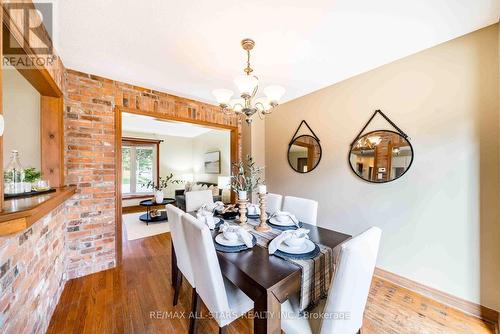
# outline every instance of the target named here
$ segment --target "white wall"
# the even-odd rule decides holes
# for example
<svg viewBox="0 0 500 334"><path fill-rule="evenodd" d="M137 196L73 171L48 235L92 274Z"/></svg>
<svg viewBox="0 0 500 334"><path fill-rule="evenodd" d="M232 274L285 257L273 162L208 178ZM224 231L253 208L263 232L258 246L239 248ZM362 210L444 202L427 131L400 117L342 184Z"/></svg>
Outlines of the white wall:
<svg viewBox="0 0 500 334"><path fill-rule="evenodd" d="M356 234L374 225L384 230L378 262L381 268L467 300L500 310L500 246L499 197L499 70L498 25L494 25L355 77L280 106L266 121L266 173L269 191L319 200L319 225L351 234ZM348 164L349 144L371 115L379 107L410 136L415 152L415 159L411 168L401 179L385 184L373 184L365 182L353 174ZM302 119L306 120L321 140L323 156L319 166L309 174L297 174L287 165L286 156L288 142ZM375 126L370 128L390 128L379 117Z"/></svg>
<svg viewBox="0 0 500 334"><path fill-rule="evenodd" d="M193 171L197 181L201 181L217 183L218 179L218 176L229 176L231 167L230 144L230 131L217 130L213 130L209 132L193 138ZM221 151L221 174L208 174L204 173L204 154L208 152L212 152L215 151Z"/></svg>
<svg viewBox="0 0 500 334"><path fill-rule="evenodd" d="M20 161L24 168L34 167L40 170L41 166L40 121L40 94L30 84L17 70L9 69L3 70L3 110L5 121L5 129L3 137L3 150L4 168L9 163L11 151L15 149L19 151Z"/></svg>

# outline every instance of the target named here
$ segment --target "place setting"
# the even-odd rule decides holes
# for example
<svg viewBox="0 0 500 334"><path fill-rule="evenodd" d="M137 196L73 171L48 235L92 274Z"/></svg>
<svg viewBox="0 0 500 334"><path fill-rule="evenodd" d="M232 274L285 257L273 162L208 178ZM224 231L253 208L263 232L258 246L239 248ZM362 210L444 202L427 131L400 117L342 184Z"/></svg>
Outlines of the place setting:
<svg viewBox="0 0 500 334"><path fill-rule="evenodd" d="M215 236L214 240L215 250L223 252L238 252L252 248L256 245L257 241L256 237L251 234L242 227L225 222L218 227L219 233Z"/></svg>
<svg viewBox="0 0 500 334"><path fill-rule="evenodd" d="M298 220L295 215L285 211L281 211L277 210L279 211L274 212L267 221L267 224L271 227L278 230L284 231L291 230L295 230L303 227L303 223Z"/></svg>
<svg viewBox="0 0 500 334"><path fill-rule="evenodd" d="M252 219L259 219L261 214L261 212L260 208L258 204L255 204L251 203L253 204L248 204L247 209L247 218Z"/></svg>
<svg viewBox="0 0 500 334"><path fill-rule="evenodd" d="M220 204L216 202L217 203L209 204L205 204L200 207L196 213L196 217L200 222L204 223L208 226L210 230L213 230L218 227L225 222L224 221L224 220L218 217L214 217L214 213L220 206Z"/></svg>
<svg viewBox="0 0 500 334"><path fill-rule="evenodd" d="M297 229L284 231L270 242L268 246L268 252L273 255L288 259L302 260L311 259L317 256L320 252L320 247L309 239L309 229L299 228Z"/></svg>

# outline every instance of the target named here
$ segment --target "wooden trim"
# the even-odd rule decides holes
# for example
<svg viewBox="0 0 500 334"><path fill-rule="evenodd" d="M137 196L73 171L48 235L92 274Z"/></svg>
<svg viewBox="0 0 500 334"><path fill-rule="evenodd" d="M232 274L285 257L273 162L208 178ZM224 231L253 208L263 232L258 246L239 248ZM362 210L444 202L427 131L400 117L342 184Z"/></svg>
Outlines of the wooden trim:
<svg viewBox="0 0 500 334"><path fill-rule="evenodd" d="M41 170L44 179L48 179L52 187L60 187L64 185L64 146L63 103L62 98L57 98L45 96L41 96L40 116L41 152Z"/></svg>
<svg viewBox="0 0 500 334"><path fill-rule="evenodd" d="M63 94L50 74L44 66L37 66L34 68L28 69L16 68L41 95L40 114L40 121L41 169L44 179L48 179L52 187L62 187L64 184L64 137L63 110ZM22 47L23 51L26 56L35 54L29 46L29 43L24 43L24 36L18 31L12 32L8 29L17 29L16 24L11 24L11 19L3 6L2 9L2 21L0 21L1 30L0 45L2 40L6 38ZM0 209L8 211L8 208L3 208L6 204L3 198L3 176L0 179ZM3 175L3 141L0 137L0 175ZM0 96L0 112L3 113L2 103L3 102Z"/></svg>
<svg viewBox="0 0 500 334"><path fill-rule="evenodd" d="M115 174L115 191L116 195L115 204L116 209L115 214L116 215L115 220L116 228L115 243L116 261L117 266L121 265L123 260L122 251L122 194L121 190L122 168L122 122L121 111L116 107L114 108L115 118L115 167L116 165Z"/></svg>
<svg viewBox="0 0 500 334"><path fill-rule="evenodd" d="M37 91L42 95L53 97L63 97L63 93L46 68L42 66L33 66L36 68L25 69L27 68L16 68ZM6 39L10 39L11 43L15 43L17 47L23 50L23 54L18 56L35 56L35 52L29 47L29 43L23 41L24 37L20 31L12 32L8 29L18 29L14 24L10 24L10 17L4 7L3 10L4 16L2 36Z"/></svg>
<svg viewBox="0 0 500 334"><path fill-rule="evenodd" d="M123 195L122 193L122 200L126 200L139 199L153 198L154 196L154 194L127 194Z"/></svg>
<svg viewBox="0 0 500 334"><path fill-rule="evenodd" d="M237 126L227 125L214 123L206 121L186 118L170 115L166 115L156 112L138 109L119 106L118 109L122 112L152 117L158 120L163 121L172 121L189 123L193 124L202 125L209 128L216 129L228 129L230 130L239 128Z"/></svg>
<svg viewBox="0 0 500 334"><path fill-rule="evenodd" d="M136 213L141 212L145 212L147 211L146 207L138 205L134 206L130 206L124 207L122 209L122 214Z"/></svg>
<svg viewBox="0 0 500 334"><path fill-rule="evenodd" d="M379 277L394 284L402 287L426 297L430 298L436 301L454 308L469 314L498 325L498 321L500 316L499 312L496 311L489 308L460 298L427 286L409 279L387 271L380 268L375 268L374 275Z"/></svg>
<svg viewBox="0 0 500 334"><path fill-rule="evenodd" d="M151 144L155 144L157 145L164 141L165 140L159 140L142 138L124 137L122 137L122 144L132 145Z"/></svg>
<svg viewBox="0 0 500 334"><path fill-rule="evenodd" d="M76 193L76 186L69 186L67 187L57 188L56 192L45 195L40 195L36 197L16 199L11 199L4 202L5 211L0 214L0 236L6 235L18 232L30 227L30 226L49 213ZM15 210L19 207L25 208L18 211ZM41 203L37 203L40 199L44 199Z"/></svg>

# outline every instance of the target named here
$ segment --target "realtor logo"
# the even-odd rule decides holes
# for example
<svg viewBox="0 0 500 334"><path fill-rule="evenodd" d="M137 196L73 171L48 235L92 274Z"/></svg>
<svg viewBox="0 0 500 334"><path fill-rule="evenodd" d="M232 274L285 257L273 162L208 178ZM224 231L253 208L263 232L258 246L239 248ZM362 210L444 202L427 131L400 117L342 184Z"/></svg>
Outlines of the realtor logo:
<svg viewBox="0 0 500 334"><path fill-rule="evenodd" d="M32 68L38 66L48 66L57 59L53 53L52 33L53 33L53 3L32 3L15 2L3 4L5 16L4 17L9 34L4 35L3 42L3 65L8 67L11 66L18 68Z"/></svg>

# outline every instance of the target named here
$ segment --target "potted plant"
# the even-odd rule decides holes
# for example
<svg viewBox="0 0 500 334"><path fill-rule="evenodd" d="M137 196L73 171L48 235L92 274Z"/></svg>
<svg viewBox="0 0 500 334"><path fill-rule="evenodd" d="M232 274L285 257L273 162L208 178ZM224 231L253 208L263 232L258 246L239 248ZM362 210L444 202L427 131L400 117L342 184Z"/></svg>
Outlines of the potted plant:
<svg viewBox="0 0 500 334"><path fill-rule="evenodd" d="M149 181L143 185L149 189L151 189L154 191L155 201L157 203L162 203L164 199L164 189L166 189L169 185L170 184L177 184L182 182L182 180L174 180L173 177L173 173L171 173L165 177L159 177L159 181L157 185L154 181Z"/></svg>
<svg viewBox="0 0 500 334"><path fill-rule="evenodd" d="M249 192L251 192L256 189L259 184L263 183L263 180L261 179L261 175L264 168L256 166L256 165L253 159L250 155L247 155L246 160L238 162L233 164L233 172L231 178L231 187L233 191L237 193L240 200L246 200Z"/></svg>
<svg viewBox="0 0 500 334"><path fill-rule="evenodd" d="M24 178L24 191L27 192L31 192L32 190L33 185L35 182L40 180L42 175L40 171L35 168L31 167L24 170L25 177Z"/></svg>

